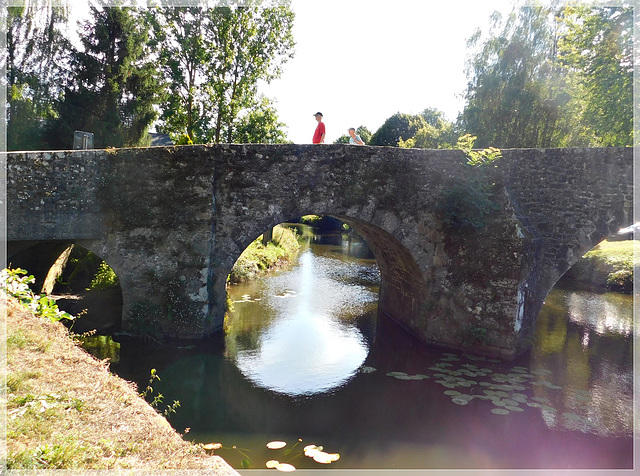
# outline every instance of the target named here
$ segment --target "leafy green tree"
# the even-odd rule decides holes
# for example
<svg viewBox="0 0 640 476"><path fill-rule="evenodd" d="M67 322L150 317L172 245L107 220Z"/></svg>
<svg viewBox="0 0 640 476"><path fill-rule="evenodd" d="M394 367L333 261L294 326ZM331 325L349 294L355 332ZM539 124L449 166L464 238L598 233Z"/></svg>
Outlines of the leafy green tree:
<svg viewBox="0 0 640 476"><path fill-rule="evenodd" d="M239 143L258 143L269 144L288 143L287 138L284 132L285 127L284 123L279 122L276 111L269 100L263 97L257 105L249 110L246 114L237 119L233 132L233 138L232 142Z"/></svg>
<svg viewBox="0 0 640 476"><path fill-rule="evenodd" d="M10 7L6 9L6 50L7 98L8 102L7 117L7 150L26 150L41 149L47 146L43 136L45 123L55 117L56 101L67 74L69 43L64 34L68 19L68 8L64 6L51 7L50 2L37 0L24 7Z"/></svg>
<svg viewBox="0 0 640 476"><path fill-rule="evenodd" d="M158 54L165 81L166 94L161 105L159 132L170 133L175 139L183 134L187 135L191 143L204 142L207 131L207 110L205 106L205 82L204 65L210 61L210 54L207 48L203 24L205 20L202 8L196 7L186 7L182 8L159 8L150 11L148 20L153 29L151 47Z"/></svg>
<svg viewBox="0 0 640 476"><path fill-rule="evenodd" d="M399 141L398 146L406 148L424 148L429 149L448 148L452 148L456 142L458 135L454 124L446 119L443 112L433 108L427 108L421 114L425 121L425 125L415 132L413 137L407 138Z"/></svg>
<svg viewBox="0 0 640 476"><path fill-rule="evenodd" d="M584 127L594 139L590 145L623 146L632 145L633 103L633 8L613 7L590 8L582 7L566 7L563 18L568 31L559 40L559 59L574 75L574 91L572 104L579 111L578 116Z"/></svg>
<svg viewBox="0 0 640 476"><path fill-rule="evenodd" d="M504 20L495 13L488 38L480 44L481 32L476 32L469 41L469 47L480 47L467 65L469 82L466 94L467 104L460 119L460 129L478 136L478 146L521 147L557 147L631 144L632 112L632 16L630 7L595 7L555 6L518 7Z"/></svg>
<svg viewBox="0 0 640 476"><path fill-rule="evenodd" d="M167 80L167 99L162 103L161 131L175 135L187 133L193 142L231 142L255 137L265 141L279 123L274 111L267 113L263 101L256 98L258 81L270 82L281 74L283 64L292 57L294 44L291 31L294 16L288 5L267 8L253 7L223 7L208 9L196 7L164 8L152 11L153 23L158 40L156 44ZM252 118L253 133L247 134L247 118ZM266 129L260 134L256 129L262 123Z"/></svg>
<svg viewBox="0 0 640 476"><path fill-rule="evenodd" d="M408 139L413 137L420 129L426 127L427 123L421 115L415 115L396 113L385 121L382 125L372 136L370 141L370 145L381 146L392 146L397 147L400 140L404 138Z"/></svg>
<svg viewBox="0 0 640 476"><path fill-rule="evenodd" d="M484 147L491 145L502 147L544 147L554 145L554 133L560 114L560 108L569 100L563 89L563 78L555 64L558 22L551 9L544 7L516 7L504 22L499 14L493 14L490 33L468 65L467 74L469 81L466 95L467 103L461 118L461 129L477 136L479 146ZM467 43L470 48L477 47L482 35L478 30Z"/></svg>
<svg viewBox="0 0 640 476"><path fill-rule="evenodd" d="M154 106L158 99L160 88L156 68L149 59L149 52L146 47L148 36L142 15L133 8L110 7L101 9L91 7L93 19L83 23L81 34L82 49L74 52L71 66L74 73L72 84L65 88L64 97L59 109L59 117L52 130L52 141L56 147L71 147L74 130L81 130L94 133L94 146L99 148L111 146L116 147L137 145L145 142L148 128L157 116Z"/></svg>

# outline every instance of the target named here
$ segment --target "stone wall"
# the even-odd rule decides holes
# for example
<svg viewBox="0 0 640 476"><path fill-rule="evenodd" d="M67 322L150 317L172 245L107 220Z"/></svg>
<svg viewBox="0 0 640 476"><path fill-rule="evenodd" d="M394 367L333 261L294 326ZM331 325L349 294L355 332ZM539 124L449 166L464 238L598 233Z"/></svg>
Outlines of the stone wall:
<svg viewBox="0 0 640 476"><path fill-rule="evenodd" d="M200 337L222 328L226 300L225 281L235 260L250 242L270 227L307 214L330 215L348 223L362 235L373 250L381 270L380 308L425 342L510 358L525 348L532 323L548 290L570 264L607 234L631 223L632 149L506 150L497 165L481 171L464 165L464 154L456 150L417 150L339 145L217 145L99 151L22 153L8 154L8 232L12 247L22 240L79 241L107 261L119 276L123 290L123 322L130 328L181 337ZM465 188L481 172L493 207L481 226L453 225L446 219L451 190L459 190L464 200Z"/></svg>

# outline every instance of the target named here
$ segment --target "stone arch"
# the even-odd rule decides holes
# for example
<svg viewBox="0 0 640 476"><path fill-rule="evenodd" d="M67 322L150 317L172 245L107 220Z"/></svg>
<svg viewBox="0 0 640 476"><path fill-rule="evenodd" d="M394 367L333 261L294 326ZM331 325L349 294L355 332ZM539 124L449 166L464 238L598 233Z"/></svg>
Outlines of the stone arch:
<svg viewBox="0 0 640 476"><path fill-rule="evenodd" d="M427 293L427 285L423 274L411 251L396 237L378 226L364 220L338 213L318 213L319 215L330 216L347 224L358 232L367 243L374 255L381 272L380 293L378 299L378 308L408 330L424 330L426 325L423 315L423 307ZM235 236L225 236L230 241L229 246L220 245L219 249L226 248L233 249L233 253L219 254L211 261L218 264L216 275L212 276L214 291L213 297L217 299L217 313L220 325L223 319L225 303L221 302L220 296L227 296L223 286L235 262L242 252L261 234L270 227L304 215L304 213L292 216L279 216L274 220L257 220L250 223Z"/></svg>
<svg viewBox="0 0 640 476"><path fill-rule="evenodd" d="M8 243L8 265L13 268L21 267L36 278L33 287L34 293L43 293L50 294L54 289L54 281L57 275L62 273L74 248L92 252L99 260L104 261L111 267L117 276L122 276L116 263L112 263L108 256L104 256L98 242L94 240L45 240L41 241L32 241L12 242ZM85 309L100 309L100 313L89 314L84 320L79 319L73 323L73 331L78 332L85 332L95 329L99 331L113 330L121 326L123 293L120 284L107 292L98 292L90 294L85 294L81 300L66 298L59 298L57 302L60 309L64 310L73 315L78 315ZM115 305L111 308L107 306L111 303Z"/></svg>

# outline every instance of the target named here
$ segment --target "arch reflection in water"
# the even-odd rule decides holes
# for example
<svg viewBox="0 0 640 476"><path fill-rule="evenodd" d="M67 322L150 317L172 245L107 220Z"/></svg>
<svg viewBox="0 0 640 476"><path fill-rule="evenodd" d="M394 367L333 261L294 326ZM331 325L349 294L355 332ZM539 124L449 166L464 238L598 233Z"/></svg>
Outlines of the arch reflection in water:
<svg viewBox="0 0 640 476"><path fill-rule="evenodd" d="M292 269L246 285L233 286L228 292L235 308L228 316L227 350L244 376L256 386L292 396L310 395L329 391L343 385L355 375L367 356L369 349L368 336L358 326L358 320L376 306L377 294L373 289L354 282L350 279L355 263L345 267L348 257L331 252L331 248L314 245L314 252L310 249L303 252Z"/></svg>

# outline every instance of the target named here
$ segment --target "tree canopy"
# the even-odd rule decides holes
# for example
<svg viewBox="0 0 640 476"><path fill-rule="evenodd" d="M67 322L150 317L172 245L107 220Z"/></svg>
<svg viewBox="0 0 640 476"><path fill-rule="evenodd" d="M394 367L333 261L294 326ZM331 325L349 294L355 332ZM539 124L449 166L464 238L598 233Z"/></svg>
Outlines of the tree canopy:
<svg viewBox="0 0 640 476"><path fill-rule="evenodd" d="M632 118L632 9L623 7L525 7L519 6L505 19L494 13L488 37L483 40L479 30L469 39L468 46L477 50L467 64L468 87L465 96L467 101L459 126L462 130L478 136L478 146L515 147L545 147L591 145L630 145Z"/></svg>
<svg viewBox="0 0 640 476"><path fill-rule="evenodd" d="M71 43L66 9L52 6L47 0L35 0L29 8L10 7L7 21L8 149L71 148L75 129L94 133L94 147L146 145L148 129L152 126L171 135L177 143L253 141L286 142L285 125L279 121L273 103L258 93L259 81L268 82L280 75L285 62L293 56L294 41L291 32L294 17L290 8L280 2L274 7L170 7L146 9L123 7L91 7L91 19L82 22L78 31L79 43Z"/></svg>
<svg viewBox="0 0 640 476"><path fill-rule="evenodd" d="M252 137L262 140L282 140L280 134L272 137L268 131L279 124L275 110L267 106L257 93L258 81L270 82L281 74L283 64L292 56L294 44L292 34L293 12L284 6L270 8L248 7L223 7L211 9L196 7L183 7L154 9L150 15L156 38L154 43L166 80L167 95L161 106L160 130L170 133L186 133L194 143L245 140ZM253 134L247 134L247 119L252 123ZM263 124L266 129L256 135L259 124Z"/></svg>
<svg viewBox="0 0 640 476"><path fill-rule="evenodd" d="M50 142L57 148L71 148L74 129L94 133L94 147L116 147L137 145L145 140L148 128L157 116L154 106L157 102L160 90L156 69L148 58L147 43L147 32L138 11L127 8L101 8L91 7L93 19L83 23L81 40L83 48L72 52L71 67L75 74L68 82L58 111L59 117L53 124Z"/></svg>

